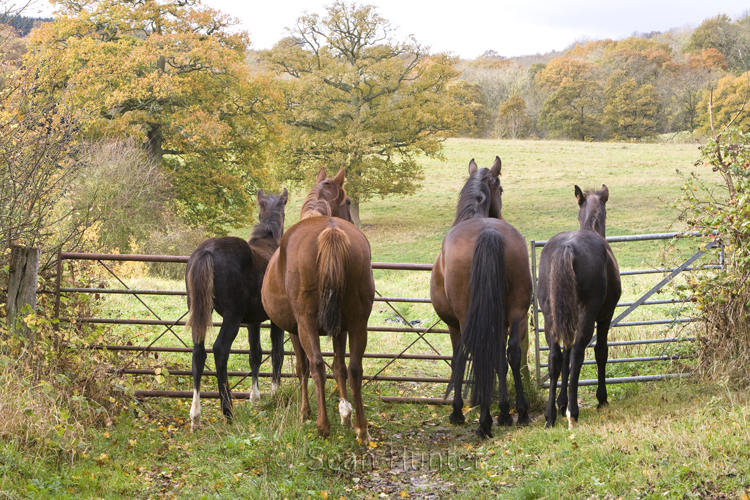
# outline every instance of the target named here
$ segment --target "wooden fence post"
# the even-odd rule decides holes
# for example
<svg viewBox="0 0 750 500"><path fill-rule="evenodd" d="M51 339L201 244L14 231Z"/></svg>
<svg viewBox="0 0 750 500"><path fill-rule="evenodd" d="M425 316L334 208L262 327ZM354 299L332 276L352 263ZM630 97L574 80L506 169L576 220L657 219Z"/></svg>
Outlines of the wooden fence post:
<svg viewBox="0 0 750 500"><path fill-rule="evenodd" d="M9 329L14 332L16 316L27 303L33 310L36 306L36 299L39 258L40 252L38 248L30 248L12 245L11 250L7 305L7 318ZM28 328L23 328L18 332L27 337L29 336Z"/></svg>

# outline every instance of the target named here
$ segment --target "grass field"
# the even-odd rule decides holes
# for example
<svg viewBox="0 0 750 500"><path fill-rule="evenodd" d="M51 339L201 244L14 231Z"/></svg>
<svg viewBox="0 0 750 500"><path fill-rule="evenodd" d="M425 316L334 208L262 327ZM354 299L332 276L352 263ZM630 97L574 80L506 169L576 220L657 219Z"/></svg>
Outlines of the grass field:
<svg viewBox="0 0 750 500"><path fill-rule="evenodd" d="M87 450L74 460L51 456L30 456L0 441L0 498L468 498L748 498L750 491L750 398L746 392L723 386L702 386L690 379L609 386L610 406L598 412L593 388L581 389L581 426L572 433L563 425L544 431L544 392L532 389L533 421L529 428L494 428L495 439L480 441L473 436L477 410L467 410L467 426L448 426L449 407L383 403L379 395L440 396L445 385L409 383L372 383L365 388L365 402L373 443L361 449L352 432L339 426L335 398L327 398L333 433L329 439L317 439L314 420L299 422L297 381L285 378L280 392L257 405L237 401L235 425L225 425L215 401L203 400L204 429L189 434L189 400L132 401L111 427L89 430ZM691 171L698 152L695 145L459 140L447 141L444 160L425 160L425 185L414 197L375 199L362 206L361 217L376 261L432 263L453 220L455 204L471 158L488 167L496 154L503 159L503 214L529 241L546 239L560 231L577 229L574 184L586 189L609 186L608 235L652 233L681 229L669 204L679 197L682 180L674 170ZM623 270L671 266L693 253L701 244L691 239L670 247L667 243L615 244L614 250ZM428 297L429 272L375 271L377 290L384 296ZM690 359L648 364L609 364L608 376L690 371ZM616 328L609 337L616 340L695 335L695 326ZM610 348L610 357L695 353L692 343ZM127 296L110 296L101 302L103 317L147 318L144 308ZM444 361L418 363L399 361L385 371L385 375L447 376L450 370ZM413 334L370 334L368 352L399 352L417 337ZM143 276L132 268L121 270L129 287L145 289L182 289L182 282ZM176 319L185 311L184 298L146 297L147 301L163 319ZM137 377L139 388L190 390L190 377ZM633 300L662 278L662 274L623 278L623 301ZM638 310L629 321L691 315L690 307L671 305ZM429 304L397 304L400 313L429 327L437 318ZM152 356L138 360L138 367L190 368L189 356ZM162 330L123 326L117 333L137 345L149 342ZM376 302L370 325L398 326L394 312L381 302ZM296 222L304 193L293 192L287 211L287 226ZM451 352L446 334L431 334L428 339L443 355ZM229 370L248 370L246 356L231 356ZM369 359L364 372L371 374L383 366L383 361ZM431 347L420 341L409 352L432 353ZM234 347L247 348L246 335L241 331ZM180 345L170 333L158 345ZM204 378L204 390L215 390L215 378ZM581 378L595 378L595 370L588 368ZM262 334L264 349L269 347L268 335ZM284 371L293 372L293 364L287 360ZM261 391L268 389L268 379L261 381Z"/></svg>

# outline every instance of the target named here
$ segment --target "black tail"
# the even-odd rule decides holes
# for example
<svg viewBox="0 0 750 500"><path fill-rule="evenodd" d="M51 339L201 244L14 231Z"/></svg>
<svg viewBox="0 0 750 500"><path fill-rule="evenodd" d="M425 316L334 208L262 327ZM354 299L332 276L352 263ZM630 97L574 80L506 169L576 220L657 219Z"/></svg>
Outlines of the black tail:
<svg viewBox="0 0 750 500"><path fill-rule="evenodd" d="M474 249L471 273L469 282L470 302L461 334L461 342L453 362L460 367L468 363L468 373L467 385L472 387L470 400L472 405L489 405L494 398L496 374L499 368L502 346L502 333L505 326L505 313L507 289L504 244L503 236L496 230L489 228L482 231L477 239ZM465 373L454 373L445 395L455 387Z"/></svg>
<svg viewBox="0 0 750 500"><path fill-rule="evenodd" d="M552 256L550 262L550 306L552 317L551 325L548 325L552 332L555 340L559 343L562 339L564 347L570 348L574 343L578 324L578 304L576 278L573 265L574 259L574 253L572 248L568 246L562 246Z"/></svg>
<svg viewBox="0 0 750 500"><path fill-rule="evenodd" d="M186 278L186 284L190 314L185 327L192 327L192 336L194 344L204 342L208 327L212 324L212 320L214 285L213 281L214 275L214 267L213 256L208 250L199 252L189 268Z"/></svg>

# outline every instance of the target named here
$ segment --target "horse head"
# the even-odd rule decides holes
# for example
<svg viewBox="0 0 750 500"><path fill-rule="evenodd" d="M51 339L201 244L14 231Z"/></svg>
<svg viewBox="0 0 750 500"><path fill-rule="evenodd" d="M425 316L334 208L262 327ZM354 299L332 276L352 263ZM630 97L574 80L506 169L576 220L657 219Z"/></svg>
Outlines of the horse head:
<svg viewBox="0 0 750 500"><path fill-rule="evenodd" d="M456 218L454 222L454 226L460 222L475 217L488 217L501 219L502 202L501 197L503 190L499 180L501 169L501 161L498 156L490 169L485 168L479 169L473 158L469 164L469 178L462 189L459 199Z"/></svg>
<svg viewBox="0 0 750 500"><path fill-rule="evenodd" d="M265 228L271 232L278 243L283 235L285 216L285 206L288 200L288 192L285 187L280 195L275 195L271 193L265 193L263 189L258 190L257 200L259 211L258 215L261 229Z"/></svg>
<svg viewBox="0 0 750 500"><path fill-rule="evenodd" d="M303 205L301 219L313 216L327 216L336 217L351 222L350 208L351 200L347 195L343 187L345 180L345 171L342 166L336 176L332 178L327 177L325 168L321 168L316 179L316 185L313 187Z"/></svg>
<svg viewBox="0 0 750 500"><path fill-rule="evenodd" d="M576 184L575 193L579 207L579 212L578 217L581 230L590 230L599 234L603 237L606 237L606 206L609 196L609 192L607 186L603 184L601 190L590 190L583 192Z"/></svg>

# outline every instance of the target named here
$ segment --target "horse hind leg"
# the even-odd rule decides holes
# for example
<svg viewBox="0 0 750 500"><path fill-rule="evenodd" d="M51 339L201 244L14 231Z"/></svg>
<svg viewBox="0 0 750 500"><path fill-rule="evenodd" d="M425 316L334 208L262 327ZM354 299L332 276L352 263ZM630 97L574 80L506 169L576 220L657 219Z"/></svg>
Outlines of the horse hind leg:
<svg viewBox="0 0 750 500"><path fill-rule="evenodd" d="M521 374L521 363L522 355L521 348L519 344L518 335L520 323L523 319L519 319L513 323L508 344L508 356L511 369L513 373L516 396L516 411L518 415L517 425L528 425L531 421L528 413L529 403L525 396Z"/></svg>
<svg viewBox="0 0 750 500"><path fill-rule="evenodd" d="M272 344L272 371L271 394L275 394L280 386L281 380L281 369L283 365L284 357L284 330L271 322L270 333Z"/></svg>
<svg viewBox="0 0 750 500"><path fill-rule="evenodd" d="M612 318L612 314L604 320L597 322L597 338L594 350L597 366L598 384L596 394L598 402L598 409L608 405L606 381L606 365L608 358L608 334Z"/></svg>
<svg viewBox="0 0 750 500"><path fill-rule="evenodd" d="M560 391L557 400L557 405L559 410L559 414L562 418L566 416L568 407L568 385L570 370L570 349L563 347L562 352L561 381Z"/></svg>
<svg viewBox="0 0 750 500"><path fill-rule="evenodd" d="M589 342L593 336L594 324L594 318L584 312L579 319L579 330L577 334L576 340L570 351L570 376L568 406L566 413L569 424L569 429L573 429L577 426L579 413L578 398L578 387L580 374L585 356L585 351Z"/></svg>
<svg viewBox="0 0 750 500"><path fill-rule="evenodd" d="M450 422L454 424L461 424L465 422L465 417L463 413L462 383L463 379L463 375L465 368L465 365L451 367L455 374L457 370L462 376L458 378L454 389L454 396L452 406L453 410L449 418ZM453 360L458 360L456 349L460 344L460 330L449 326L451 340L454 351L453 356Z"/></svg>
<svg viewBox="0 0 750 500"><path fill-rule="evenodd" d="M562 363L562 353L559 344L554 339L552 333L547 336L547 342L550 347L548 359L549 381L550 385L549 390L549 396L548 403L545 414L546 420L546 428L554 427L557 415L555 399L558 377L560 374Z"/></svg>
<svg viewBox="0 0 750 500"><path fill-rule="evenodd" d="M205 361L207 356L204 343L194 343L193 348L192 370L194 387L192 404L190 409L191 431L197 430L200 426L201 409L200 398L200 390L201 380L205 365Z"/></svg>
<svg viewBox="0 0 750 500"><path fill-rule="evenodd" d="M260 341L260 324L255 324L247 325L249 348L249 361L251 369L252 385L250 396L250 402L258 402L260 399L260 395L258 379L259 370L262 360L262 351Z"/></svg>
<svg viewBox="0 0 750 500"><path fill-rule="evenodd" d="M333 340L333 348L334 352L333 367L334 377L337 383L340 397L338 408L341 420L341 425L347 428L352 428L352 418L353 409L351 404L348 399L346 386L347 382L347 371L345 363L347 332L342 330Z"/></svg>
<svg viewBox="0 0 750 500"><path fill-rule="evenodd" d="M349 332L350 358L348 369L348 376L352 391L355 410L355 432L358 440L362 445L367 446L370 441L370 436L368 430L368 424L364 413L364 409L362 397L362 390L363 372L362 361L366 347L367 341L367 324L366 320L360 323L351 325Z"/></svg>
<svg viewBox="0 0 750 500"><path fill-rule="evenodd" d="M309 401L308 389L309 371L309 365L307 357L301 345L298 334L290 334L290 339L292 342L296 360L296 372L300 386L301 395L300 408L300 415L302 420L306 420L311 414L311 409Z"/></svg>
<svg viewBox="0 0 750 500"><path fill-rule="evenodd" d="M229 317L225 315L219 334L213 345L214 358L216 367L218 386L221 403L222 411L228 423L232 423L234 416L233 405L227 375L228 360L232 344L238 334L241 321L240 318Z"/></svg>
<svg viewBox="0 0 750 500"><path fill-rule="evenodd" d="M499 404L498 425L503 426L513 426L513 419L510 413L510 407L507 388L508 359L505 345L506 343L506 333L503 333L500 344L501 351L500 356L500 364L498 368L499 388Z"/></svg>

